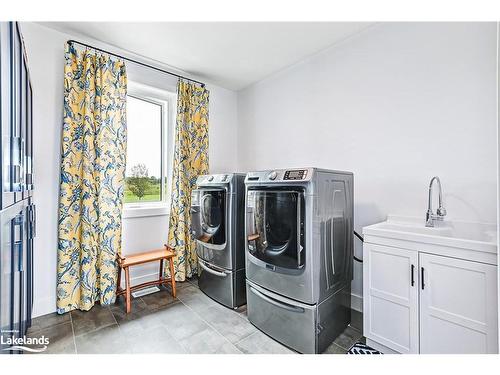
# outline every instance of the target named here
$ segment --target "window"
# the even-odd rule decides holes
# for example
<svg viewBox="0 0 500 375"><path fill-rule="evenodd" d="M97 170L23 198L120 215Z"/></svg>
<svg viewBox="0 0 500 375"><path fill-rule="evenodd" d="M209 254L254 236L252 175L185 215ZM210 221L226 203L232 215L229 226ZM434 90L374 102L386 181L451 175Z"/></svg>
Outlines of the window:
<svg viewBox="0 0 500 375"><path fill-rule="evenodd" d="M130 95L127 96L127 130L128 134L127 151L125 203L146 202L158 202L162 201L162 190L161 188L163 179L162 166L163 162L162 153L162 129L163 105L152 101Z"/></svg>
<svg viewBox="0 0 500 375"><path fill-rule="evenodd" d="M175 102L173 94L160 90L140 85L140 89L130 84L127 99L127 163L125 175L126 179L124 197L125 209L135 211L139 209L149 209L160 206L166 208L169 198L169 168L171 160L170 133L170 125L173 121L169 118L169 114L173 112L171 105Z"/></svg>

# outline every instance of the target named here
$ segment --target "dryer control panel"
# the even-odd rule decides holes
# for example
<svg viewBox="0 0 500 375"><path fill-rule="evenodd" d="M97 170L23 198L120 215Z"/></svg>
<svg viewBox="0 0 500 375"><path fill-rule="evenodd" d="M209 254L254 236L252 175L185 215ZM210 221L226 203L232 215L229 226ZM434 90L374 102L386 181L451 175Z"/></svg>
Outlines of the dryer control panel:
<svg viewBox="0 0 500 375"><path fill-rule="evenodd" d="M306 169L303 169L299 170L286 170L283 177L283 180L304 180L307 175L307 171Z"/></svg>
<svg viewBox="0 0 500 375"><path fill-rule="evenodd" d="M212 175L202 175L197 178L197 185L199 186L203 185L216 184L226 184L230 182L232 180L233 174L214 174Z"/></svg>

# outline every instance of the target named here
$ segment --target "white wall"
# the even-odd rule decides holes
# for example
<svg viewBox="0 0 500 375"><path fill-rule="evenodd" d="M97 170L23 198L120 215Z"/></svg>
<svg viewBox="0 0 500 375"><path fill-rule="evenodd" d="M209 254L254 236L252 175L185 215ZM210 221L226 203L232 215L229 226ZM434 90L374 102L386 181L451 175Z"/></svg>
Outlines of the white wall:
<svg viewBox="0 0 500 375"><path fill-rule="evenodd" d="M37 237L35 241L35 272L34 317L55 311L56 298L57 225L60 157L60 141L62 124L64 45L67 40L74 39L90 42L95 45L104 45L84 38L66 34L32 23L22 23L21 26L26 45L34 93L34 148L35 188L34 199L38 210ZM236 93L207 83L210 94L210 164L212 172L233 171L236 167L236 144L237 98ZM123 219L123 253L142 251L160 246L165 243L168 229L168 216ZM146 70L127 65L129 78L134 81L153 84L158 87L175 89L175 78L164 75L156 76L151 74ZM146 267L135 271L131 276L140 277L158 270Z"/></svg>
<svg viewBox="0 0 500 375"><path fill-rule="evenodd" d="M497 62L496 82L497 96L497 163L497 207L500 207L500 22L496 23L497 31L497 56L496 54ZM497 247L497 252L500 252L500 236L498 236L498 233L500 233L500 210L497 210ZM497 274L498 292L497 307L500 307L500 268L497 266ZM500 324L498 326L499 333L498 338L500 348ZM498 308L498 317L500 322L500 308Z"/></svg>
<svg viewBox="0 0 500 375"><path fill-rule="evenodd" d="M238 96L238 165L242 171L285 167L313 166L352 171L355 175L355 228L359 231L363 226L383 220L390 213L425 217L428 183L432 176L439 175L442 181L449 218L496 223L496 23L388 23L376 25L323 52L278 73L240 92ZM361 266L355 262L355 279L353 283L353 294L362 295ZM355 254L362 256L360 243L356 240Z"/></svg>

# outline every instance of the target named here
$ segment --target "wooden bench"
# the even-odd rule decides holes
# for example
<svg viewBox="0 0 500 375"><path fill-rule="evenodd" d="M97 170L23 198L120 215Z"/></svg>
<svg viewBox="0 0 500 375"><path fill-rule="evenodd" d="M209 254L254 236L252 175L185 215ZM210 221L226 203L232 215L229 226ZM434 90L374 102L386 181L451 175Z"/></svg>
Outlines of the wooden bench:
<svg viewBox="0 0 500 375"><path fill-rule="evenodd" d="M165 248L161 249L144 252L125 257L118 256L117 258L119 267L118 272L117 291L116 296L118 297L125 294L126 302L126 312L130 314L131 308L131 293L136 290L151 286L157 286L170 284L172 289L172 296L176 299L176 287L174 265L175 252L165 244ZM159 279L152 281L143 283L133 286L130 285L130 276L129 267L147 263L160 260ZM163 270L164 260L168 260L171 278L167 278L163 277ZM123 268L125 276L126 289L122 289L120 285L121 283L121 273Z"/></svg>

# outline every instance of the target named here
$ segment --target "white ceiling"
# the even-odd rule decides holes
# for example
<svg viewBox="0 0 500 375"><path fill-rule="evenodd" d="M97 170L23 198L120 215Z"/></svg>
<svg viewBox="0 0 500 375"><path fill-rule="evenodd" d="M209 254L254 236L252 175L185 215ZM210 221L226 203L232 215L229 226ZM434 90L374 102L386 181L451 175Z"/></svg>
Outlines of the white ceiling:
<svg viewBox="0 0 500 375"><path fill-rule="evenodd" d="M239 90L328 47L368 27L370 23L348 22L296 22L280 23L276 22L186 23L159 22L153 23L117 22L46 22L42 25L68 33L85 36L157 61L228 89Z"/></svg>

